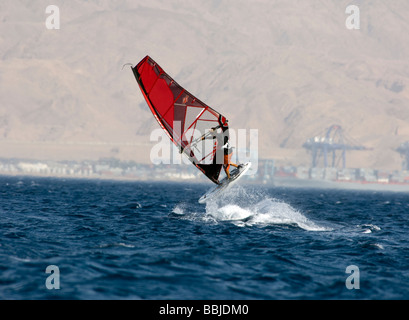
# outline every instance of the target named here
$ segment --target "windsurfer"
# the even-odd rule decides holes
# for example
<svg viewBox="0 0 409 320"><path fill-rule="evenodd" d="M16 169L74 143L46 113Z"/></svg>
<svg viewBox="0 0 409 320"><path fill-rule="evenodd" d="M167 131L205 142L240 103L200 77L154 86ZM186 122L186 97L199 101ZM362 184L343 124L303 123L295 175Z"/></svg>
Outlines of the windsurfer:
<svg viewBox="0 0 409 320"><path fill-rule="evenodd" d="M239 165L231 162L231 158L233 153L233 149L229 143L228 120L220 115L218 120L219 126L210 129L210 136L204 135L201 140L208 139L217 139L217 149L215 159L220 161L222 154L223 156L223 168L225 172L228 179L230 179L230 165L235 166L233 167L239 168ZM221 132L216 131L219 128L221 128ZM216 182L219 183L219 181Z"/></svg>
<svg viewBox="0 0 409 320"><path fill-rule="evenodd" d="M241 170L233 170L230 175L230 165L237 166L231 162L232 150L229 146L228 126L227 121L219 112L208 106L192 95L179 85L150 57L146 56L136 66L132 67L132 71L144 97L153 115L173 143L179 147L179 151L187 156L192 164L214 183L220 184L219 178L222 166L227 177L223 179L227 186L234 180L238 179L248 167L247 165ZM197 145L202 138L201 133L206 139L211 137L215 140Z"/></svg>

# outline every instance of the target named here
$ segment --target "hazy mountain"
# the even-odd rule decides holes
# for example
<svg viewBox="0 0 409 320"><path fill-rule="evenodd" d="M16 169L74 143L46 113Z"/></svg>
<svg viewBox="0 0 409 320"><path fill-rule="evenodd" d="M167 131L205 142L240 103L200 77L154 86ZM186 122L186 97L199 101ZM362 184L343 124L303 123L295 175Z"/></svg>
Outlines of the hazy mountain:
<svg viewBox="0 0 409 320"><path fill-rule="evenodd" d="M79 159L112 156L146 162L153 142L149 141L150 132L158 127L142 97L129 67L122 69L122 65L129 62L135 64L147 54L157 61L176 81L205 102L225 114L230 120L231 127L237 129L259 129L259 157L278 159L281 163L310 165L310 157L301 146L307 139L323 132L333 124L341 125L347 135L358 143L374 149L368 151L351 151L347 157L347 166L400 169L401 158L393 149L409 138L409 2L402 0L387 2L379 0L355 1L360 10L360 30L348 30L344 24L348 16L344 11L351 1L330 0L261 0L257 1L231 0L196 1L180 0L122 1L98 0L89 1L63 0L52 2L60 8L60 30L47 30L45 22L50 15L45 12L50 1L8 0L0 2L0 157L28 157L42 159Z"/></svg>

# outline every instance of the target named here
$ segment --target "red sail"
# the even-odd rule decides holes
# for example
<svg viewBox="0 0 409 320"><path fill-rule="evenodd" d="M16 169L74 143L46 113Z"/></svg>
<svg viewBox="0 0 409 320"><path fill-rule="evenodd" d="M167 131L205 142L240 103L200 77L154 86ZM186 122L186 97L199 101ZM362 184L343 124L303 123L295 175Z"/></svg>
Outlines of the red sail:
<svg viewBox="0 0 409 320"><path fill-rule="evenodd" d="M146 55L132 70L146 101L157 121L177 147L187 155L190 161L212 181L217 183L223 163L215 153L222 147L220 142L215 139L200 139L209 135L209 130L213 128L220 133L220 129L221 123L226 123L226 118L219 113L202 102L178 84L152 59Z"/></svg>

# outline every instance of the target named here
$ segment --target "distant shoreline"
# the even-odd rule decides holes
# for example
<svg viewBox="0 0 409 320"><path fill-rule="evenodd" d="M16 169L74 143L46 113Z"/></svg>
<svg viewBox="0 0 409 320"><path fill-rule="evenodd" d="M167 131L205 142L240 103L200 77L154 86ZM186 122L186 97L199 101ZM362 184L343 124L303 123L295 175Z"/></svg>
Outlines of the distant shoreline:
<svg viewBox="0 0 409 320"><path fill-rule="evenodd" d="M402 184L384 183L366 183L339 181L318 180L310 179L286 178L276 177L270 182L263 182L259 181L243 180L242 185L253 185L266 186L274 188L307 189L338 190L364 191L387 192L409 192L409 184L401 183ZM151 182L174 183L180 183L201 184L211 186L211 183L206 181L205 179L187 179L165 178L167 179L155 178L149 179L140 177L122 176L98 175L83 176L79 175L51 175L35 173L8 173L0 172L0 177L43 178L57 179L105 181L128 182Z"/></svg>

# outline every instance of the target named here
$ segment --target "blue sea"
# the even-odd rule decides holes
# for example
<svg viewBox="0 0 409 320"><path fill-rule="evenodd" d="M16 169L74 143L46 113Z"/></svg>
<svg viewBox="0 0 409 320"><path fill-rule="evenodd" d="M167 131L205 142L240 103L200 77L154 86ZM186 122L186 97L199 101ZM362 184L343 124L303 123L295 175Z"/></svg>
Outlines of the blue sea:
<svg viewBox="0 0 409 320"><path fill-rule="evenodd" d="M409 230L408 226L409 194L366 191L276 188L271 186L239 184L226 192L218 201L200 205L197 200L211 187L211 183L135 182L27 177L0 177L0 299L116 299L184 300L367 299L409 299Z"/></svg>

